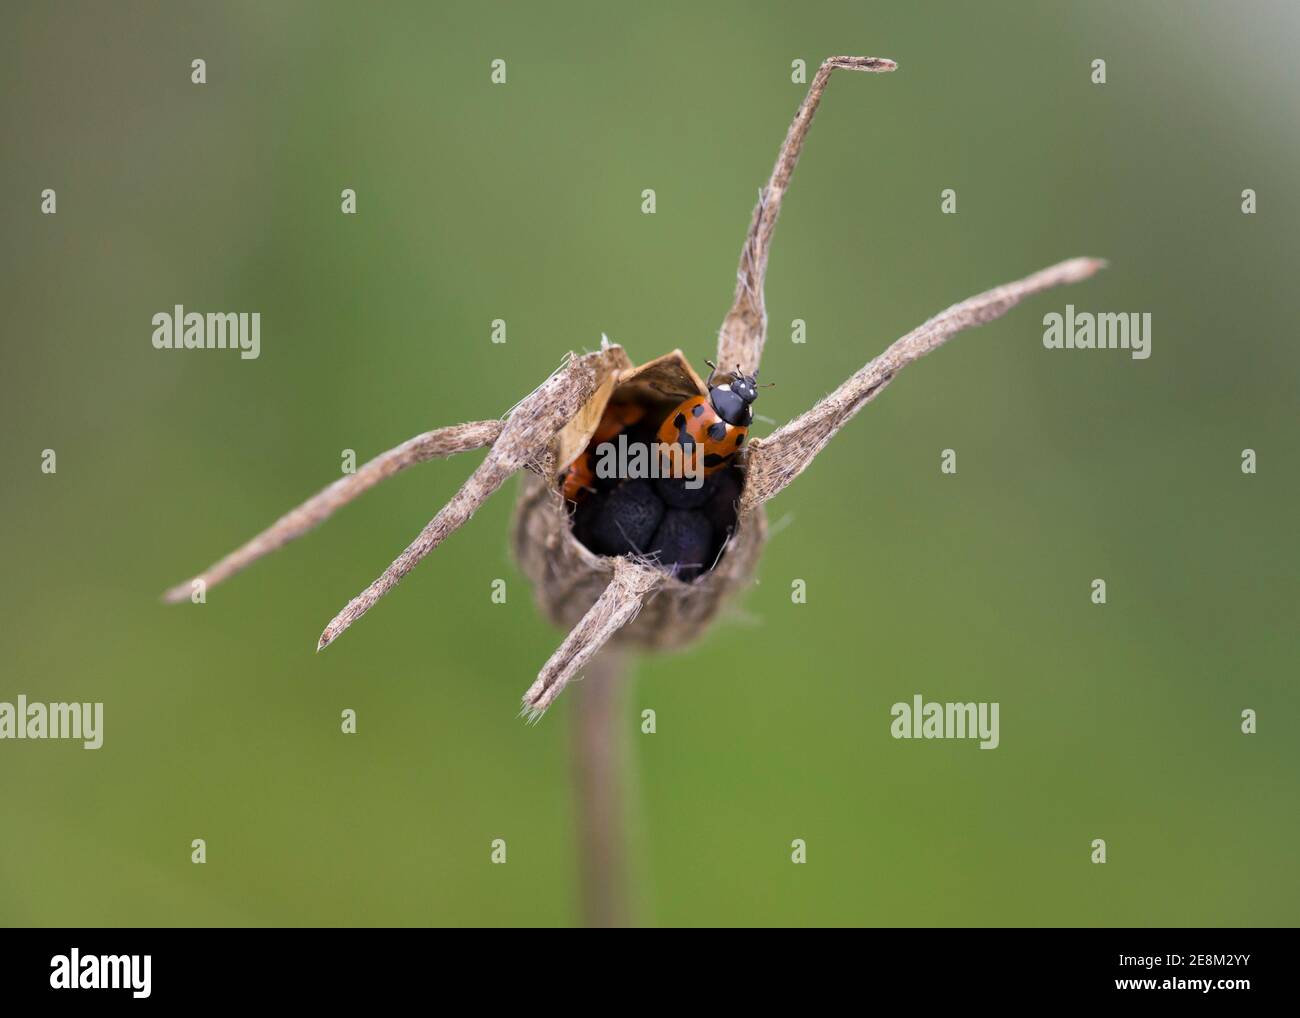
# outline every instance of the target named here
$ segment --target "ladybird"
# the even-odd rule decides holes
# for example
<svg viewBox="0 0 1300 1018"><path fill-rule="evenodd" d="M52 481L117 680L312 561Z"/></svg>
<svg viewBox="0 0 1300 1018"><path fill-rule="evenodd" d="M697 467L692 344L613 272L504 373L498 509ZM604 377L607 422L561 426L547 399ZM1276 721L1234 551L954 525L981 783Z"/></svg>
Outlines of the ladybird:
<svg viewBox="0 0 1300 1018"><path fill-rule="evenodd" d="M566 499L573 505L572 533L584 546L602 556L639 555L656 561L666 572L687 583L711 569L734 531L737 496L741 486L735 461L746 439L758 386L756 376L745 376L738 367L728 382L714 384L719 371L708 361L711 370L707 382L708 396L695 395L664 404L656 414L645 404L621 400L608 404L585 450L556 479ZM629 447L659 445L660 469L649 477L603 478L596 474L598 448L626 436ZM693 465L684 461L702 455L703 485L693 478ZM662 417L664 405L673 409Z"/></svg>
<svg viewBox="0 0 1300 1018"><path fill-rule="evenodd" d="M706 385L710 396L691 396L678 405L664 419L657 432L657 439L664 447L678 447L665 457L672 466L674 474L680 475L681 455L694 456L693 448L698 444L702 448L704 473L708 476L731 464L744 443L753 417L752 404L757 398L757 372L752 376L745 376L738 367L730 381L714 385L717 368L712 362L706 361L711 369Z"/></svg>
<svg viewBox="0 0 1300 1018"><path fill-rule="evenodd" d="M593 456L598 445L611 441L627 428L639 422L645 413L645 407L636 404L623 402L611 403L605 409L602 418L587 447L579 457L562 473L560 478L565 498L575 503L580 501L595 487L596 481Z"/></svg>

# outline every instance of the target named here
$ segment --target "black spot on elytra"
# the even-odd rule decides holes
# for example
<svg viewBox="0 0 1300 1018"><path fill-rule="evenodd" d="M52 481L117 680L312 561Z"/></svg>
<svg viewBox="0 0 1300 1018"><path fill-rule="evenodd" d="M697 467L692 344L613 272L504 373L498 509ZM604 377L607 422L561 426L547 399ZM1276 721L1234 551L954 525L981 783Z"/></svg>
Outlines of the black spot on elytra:
<svg viewBox="0 0 1300 1018"><path fill-rule="evenodd" d="M705 405L702 403L695 406L692 411L692 415L696 417L700 416L704 413Z"/></svg>
<svg viewBox="0 0 1300 1018"><path fill-rule="evenodd" d="M678 443L684 451L688 453L694 447L695 443L693 438L688 432L686 426L686 420L684 415L679 413L674 419L674 426L678 433Z"/></svg>
<svg viewBox="0 0 1300 1018"><path fill-rule="evenodd" d="M718 442L722 440L725 436L728 428L724 422L718 421L711 425L708 430L708 435L713 441Z"/></svg>

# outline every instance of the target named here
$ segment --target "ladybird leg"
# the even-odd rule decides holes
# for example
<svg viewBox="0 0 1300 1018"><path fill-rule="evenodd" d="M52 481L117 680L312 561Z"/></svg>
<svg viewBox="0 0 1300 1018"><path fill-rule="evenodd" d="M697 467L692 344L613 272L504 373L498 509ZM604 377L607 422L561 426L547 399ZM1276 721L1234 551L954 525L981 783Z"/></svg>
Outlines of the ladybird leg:
<svg viewBox="0 0 1300 1018"><path fill-rule="evenodd" d="M837 56L826 59L815 74L806 95L789 128L768 183L761 191L741 252L733 304L720 329L718 343L718 363L725 365L738 363L751 374L758 369L765 338L766 316L764 300L764 282L771 239L783 199L814 116L833 70L838 69L881 73L894 70L896 65L892 60L872 57Z"/></svg>
<svg viewBox="0 0 1300 1018"><path fill-rule="evenodd" d="M810 410L791 421L766 438L752 440L748 457L746 486L741 502L742 514L775 496L806 468L831 438L905 366L934 350L958 332L989 322L1003 315L1024 298L1056 286L1084 281L1106 265L1101 259L1075 258L1044 269L1023 279L992 289L948 308L898 340Z"/></svg>
<svg viewBox="0 0 1300 1018"><path fill-rule="evenodd" d="M573 629L541 670L536 680L523 696L521 714L530 722L536 722L581 668L624 626L633 620L643 604L667 578L663 571L620 556L615 561L613 576L604 591Z"/></svg>
<svg viewBox="0 0 1300 1018"><path fill-rule="evenodd" d="M552 439L597 390L600 352L573 358L512 409L488 455L450 501L438 512L417 537L380 576L350 602L327 625L320 636L317 649L322 650L365 613L449 535L470 519L475 511L518 470L541 462Z"/></svg>
<svg viewBox="0 0 1300 1018"><path fill-rule="evenodd" d="M194 582L200 580L210 588L318 526L339 509L382 481L415 464L491 445L500 435L504 425L499 419L456 425L426 432L376 456L352 474L344 476L301 505L284 515L270 527L210 566L202 573L168 590L162 597L166 603L175 603L190 599Z"/></svg>

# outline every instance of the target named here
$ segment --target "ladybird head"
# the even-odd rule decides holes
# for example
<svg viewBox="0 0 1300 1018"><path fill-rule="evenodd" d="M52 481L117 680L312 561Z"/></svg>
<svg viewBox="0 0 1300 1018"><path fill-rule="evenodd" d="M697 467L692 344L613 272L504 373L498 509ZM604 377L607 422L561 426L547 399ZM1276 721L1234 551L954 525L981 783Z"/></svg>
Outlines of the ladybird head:
<svg viewBox="0 0 1300 1018"><path fill-rule="evenodd" d="M745 403L750 404L757 399L757 372L752 376L744 375L737 366L737 371L729 383L731 391Z"/></svg>
<svg viewBox="0 0 1300 1018"><path fill-rule="evenodd" d="M735 372L729 381L712 386L714 374L710 374L710 401L714 409L725 422L737 426L747 426L752 418L751 404L757 399L757 371L751 376L745 374L737 364ZM711 361L706 361L715 373L716 368Z"/></svg>

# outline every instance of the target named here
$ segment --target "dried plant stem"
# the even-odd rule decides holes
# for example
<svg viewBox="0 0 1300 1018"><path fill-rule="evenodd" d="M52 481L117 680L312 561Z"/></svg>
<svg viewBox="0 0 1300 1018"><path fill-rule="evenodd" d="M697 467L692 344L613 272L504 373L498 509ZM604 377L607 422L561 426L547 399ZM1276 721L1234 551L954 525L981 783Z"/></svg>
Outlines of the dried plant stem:
<svg viewBox="0 0 1300 1018"><path fill-rule="evenodd" d="M389 477L412 465L489 445L496 441L504 425L501 420L489 420L446 427L418 435L370 460L353 474L344 476L304 503L283 516L267 529L196 576L168 590L162 597L166 603L177 603L190 598L195 580L202 580L207 587L212 587L319 525L340 508Z"/></svg>
<svg viewBox="0 0 1300 1018"><path fill-rule="evenodd" d="M608 645L592 659L572 695L571 748L583 922L586 927L607 928L629 926L631 919L626 832L626 795L628 766L627 719L623 717L626 700L625 658L622 652Z"/></svg>
<svg viewBox="0 0 1300 1018"><path fill-rule="evenodd" d="M530 721L536 721L584 665L624 626L635 618L643 603L666 579L666 574L656 567L642 564L629 558L620 557L614 560L614 571L607 587L544 666L533 684L524 694L522 712Z"/></svg>
<svg viewBox="0 0 1300 1018"><path fill-rule="evenodd" d="M742 250L733 304L720 330L718 345L718 365L728 373L738 363L747 374L758 369L765 338L766 320L764 285L770 242L784 197L810 127L832 72L838 69L881 73L895 70L896 62L883 58L848 56L826 58L815 74L805 97L790 126L768 183L761 191Z"/></svg>
<svg viewBox="0 0 1300 1018"><path fill-rule="evenodd" d="M572 358L513 409L487 457L455 495L390 566L361 593L351 600L326 626L318 641L317 651L325 648L406 576L428 554L457 529L516 471L542 458L551 439L574 416L592 394L597 386L596 354Z"/></svg>
<svg viewBox="0 0 1300 1018"><path fill-rule="evenodd" d="M826 444L855 414L888 384L902 368L937 348L959 331L986 323L1003 315L1025 297L1056 286L1084 281L1105 266L1105 261L1092 258L1076 258L1056 264L1020 280L993 289L949 307L891 345L810 410L768 436L751 443L748 462L749 473L741 510L769 500L782 490L807 467Z"/></svg>

